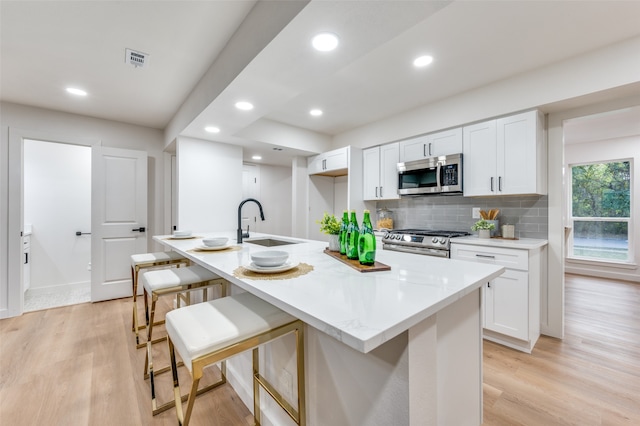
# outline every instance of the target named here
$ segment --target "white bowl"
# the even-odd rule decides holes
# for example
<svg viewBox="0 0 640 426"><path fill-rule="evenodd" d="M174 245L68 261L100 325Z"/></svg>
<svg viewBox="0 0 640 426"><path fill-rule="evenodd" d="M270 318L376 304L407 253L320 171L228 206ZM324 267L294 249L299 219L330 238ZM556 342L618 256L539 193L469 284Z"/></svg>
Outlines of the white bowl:
<svg viewBox="0 0 640 426"><path fill-rule="evenodd" d="M176 237L186 237L191 236L192 232L193 231L187 230L176 230L174 231L173 232L173 236Z"/></svg>
<svg viewBox="0 0 640 426"><path fill-rule="evenodd" d="M289 255L290 254L284 251L272 250L267 251L263 251L251 254L251 258L254 264L261 267L277 267L283 265L288 259Z"/></svg>
<svg viewBox="0 0 640 426"><path fill-rule="evenodd" d="M204 238L202 241L205 246L210 247L217 247L225 245L228 241L230 239L226 237L213 237L209 238Z"/></svg>

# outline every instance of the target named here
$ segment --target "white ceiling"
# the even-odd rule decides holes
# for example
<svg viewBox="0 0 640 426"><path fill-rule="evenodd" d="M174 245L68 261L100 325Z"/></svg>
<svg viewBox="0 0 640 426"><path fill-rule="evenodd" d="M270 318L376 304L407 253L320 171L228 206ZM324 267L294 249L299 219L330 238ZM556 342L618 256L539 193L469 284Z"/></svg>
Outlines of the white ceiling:
<svg viewBox="0 0 640 426"><path fill-rule="evenodd" d="M327 138L386 117L639 35L640 1L334 1L312 0L237 75L223 76L230 82L181 133L189 136L245 145L245 156L261 152L267 162L286 164L291 154L308 152L304 146L298 152L289 145L283 154L272 151L279 141L268 138L262 129L290 127ZM0 100L164 129L249 14L256 1L1 1L0 6ZM342 39L339 48L331 53L319 53L311 50L309 40L318 31L332 31ZM124 62L126 47L150 54L149 66L137 69ZM436 61L428 68L417 70L410 63L419 54L432 54ZM232 105L239 98L251 100L257 108L241 115ZM63 91L68 85L80 86L90 93L85 99L72 98ZM218 125L223 131L215 137L202 130L208 123ZM309 117L308 110L314 106L326 111L320 118ZM278 2L270 1L265 6L276 7Z"/></svg>

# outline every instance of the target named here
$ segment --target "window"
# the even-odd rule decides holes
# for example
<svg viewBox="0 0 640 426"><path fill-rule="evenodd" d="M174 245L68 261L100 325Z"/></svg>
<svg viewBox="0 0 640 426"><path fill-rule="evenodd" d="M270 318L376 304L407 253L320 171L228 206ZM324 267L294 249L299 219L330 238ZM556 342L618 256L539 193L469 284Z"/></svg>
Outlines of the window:
<svg viewBox="0 0 640 426"><path fill-rule="evenodd" d="M570 215L572 223L573 235L569 243L569 257L604 261L629 262L631 258L630 236L633 225L631 218L631 161L623 160L609 162L571 166L572 193L571 198Z"/></svg>

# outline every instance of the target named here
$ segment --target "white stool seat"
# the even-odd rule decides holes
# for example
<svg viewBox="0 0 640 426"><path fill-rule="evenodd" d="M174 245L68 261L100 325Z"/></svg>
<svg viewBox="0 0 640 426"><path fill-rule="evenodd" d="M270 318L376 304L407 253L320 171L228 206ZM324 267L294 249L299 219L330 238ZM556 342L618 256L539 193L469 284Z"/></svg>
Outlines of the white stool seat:
<svg viewBox="0 0 640 426"><path fill-rule="evenodd" d="M184 268L176 268L150 271L143 274L141 280L144 288L148 293L157 292L164 289L204 282L219 278L219 276L199 265L194 265Z"/></svg>
<svg viewBox="0 0 640 426"><path fill-rule="evenodd" d="M296 318L249 293L240 294L193 305L168 312L165 317L166 330L185 365L191 372L192 360L205 355L233 345L253 336L264 333L296 320Z"/></svg>
<svg viewBox="0 0 640 426"><path fill-rule="evenodd" d="M174 388L174 404L179 425L188 426L191 416L196 396L226 383L226 359L251 349L253 372L253 408L254 424L261 425L260 389L264 389L298 426L306 426L304 351L304 325L301 321L272 305L249 293L235 295L173 310L166 314L165 318ZM297 408L285 399L267 379L260 372L260 346L291 333L295 336L297 399ZM176 358L177 351L192 378L191 390L187 396L181 396ZM221 380L200 389L199 384L204 368L220 363ZM183 411L182 400L187 399L186 411Z"/></svg>
<svg viewBox="0 0 640 426"><path fill-rule="evenodd" d="M155 322L155 313L157 300L162 296L177 295L176 304L179 309L182 296L187 305L191 305L191 291L202 291L202 299L207 301L209 289L215 286L220 286L220 296L225 297L227 282L216 274L199 265L193 265L189 267L154 270L143 273L140 279L144 289L145 313L147 320L147 351L144 369L144 377L150 379L152 406L152 413L155 415L162 411L173 406L172 402L158 407L155 391L155 380L154 376L170 370L170 367L164 367L159 369L154 366L152 352L152 345L167 338L165 336L159 339L153 339L153 331L155 326L166 322L166 314L164 321ZM149 310L149 296L151 300L151 306Z"/></svg>
<svg viewBox="0 0 640 426"><path fill-rule="evenodd" d="M189 265L189 260L176 252L171 251L169 252L160 252L136 254L131 255L132 298L133 300L132 325L132 330L135 334L136 346L138 349L147 345L144 343L140 343L139 334L139 330L146 328L147 324L140 326L140 320L138 315L137 300L139 274L141 270L145 270L161 268L169 268Z"/></svg>
<svg viewBox="0 0 640 426"><path fill-rule="evenodd" d="M149 264L154 264L164 262L176 261L183 260L187 260L182 255L178 253L173 251L167 252L160 252L137 254L131 255L131 265L132 267Z"/></svg>

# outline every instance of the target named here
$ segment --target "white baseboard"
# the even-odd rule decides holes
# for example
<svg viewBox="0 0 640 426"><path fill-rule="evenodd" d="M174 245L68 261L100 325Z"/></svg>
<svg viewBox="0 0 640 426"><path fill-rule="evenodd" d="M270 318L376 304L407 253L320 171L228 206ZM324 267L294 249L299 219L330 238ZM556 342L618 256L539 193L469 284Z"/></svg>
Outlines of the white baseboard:
<svg viewBox="0 0 640 426"><path fill-rule="evenodd" d="M32 286L28 289L29 293L33 295L38 295L56 293L64 291L68 291L79 290L88 287L90 287L91 283L90 281L81 282L68 284L49 286L34 287Z"/></svg>

